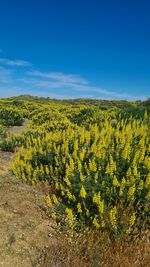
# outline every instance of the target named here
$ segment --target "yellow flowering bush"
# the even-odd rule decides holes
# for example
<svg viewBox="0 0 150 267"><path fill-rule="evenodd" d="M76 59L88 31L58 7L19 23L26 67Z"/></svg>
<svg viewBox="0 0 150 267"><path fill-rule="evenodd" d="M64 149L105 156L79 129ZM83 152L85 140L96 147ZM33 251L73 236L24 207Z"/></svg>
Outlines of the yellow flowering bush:
<svg viewBox="0 0 150 267"><path fill-rule="evenodd" d="M33 134L27 134L25 140L17 153L14 161L11 167L12 171L17 178L33 183L37 183L40 181L48 181L53 193L51 197L47 196L46 200L48 207L52 201L56 206L60 213L65 214L68 225L78 227L81 225L94 227L116 232L129 232L140 223L141 227L146 228L149 220L150 182L150 124L149 117L146 112L141 116L137 116L133 113L118 112L118 109L104 110L100 110L92 108L78 107L69 107L65 106L52 106L51 111L47 110L51 108L47 105L43 115L33 111L32 120Z"/></svg>
<svg viewBox="0 0 150 267"><path fill-rule="evenodd" d="M10 107L0 106L0 123L6 126L21 126L23 124L24 120L21 110L20 110L15 107Z"/></svg>

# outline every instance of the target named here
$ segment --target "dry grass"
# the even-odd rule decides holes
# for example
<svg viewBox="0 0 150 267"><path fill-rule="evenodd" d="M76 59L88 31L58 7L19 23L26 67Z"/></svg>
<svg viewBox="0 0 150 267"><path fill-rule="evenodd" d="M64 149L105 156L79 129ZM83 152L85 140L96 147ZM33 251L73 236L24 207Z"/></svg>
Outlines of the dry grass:
<svg viewBox="0 0 150 267"><path fill-rule="evenodd" d="M129 243L120 241L111 241L105 234L92 232L88 234L81 237L77 243L75 241L71 243L68 240L64 235L60 236L58 240L48 248L43 251L42 252L38 262L33 263L33 266L48 267L48 266L55 267L91 267L150 267L150 249L149 245L147 241L137 241L133 243Z"/></svg>
<svg viewBox="0 0 150 267"><path fill-rule="evenodd" d="M13 158L13 154L8 152L9 153L7 153L0 151L0 177L2 177L6 175L7 175L8 171L8 168L10 160Z"/></svg>

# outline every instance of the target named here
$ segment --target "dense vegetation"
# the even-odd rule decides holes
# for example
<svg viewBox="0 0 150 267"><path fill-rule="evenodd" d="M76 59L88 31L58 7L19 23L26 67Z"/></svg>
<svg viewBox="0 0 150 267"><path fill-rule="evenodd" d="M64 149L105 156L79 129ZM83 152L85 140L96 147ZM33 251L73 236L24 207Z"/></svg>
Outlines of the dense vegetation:
<svg viewBox="0 0 150 267"><path fill-rule="evenodd" d="M11 170L16 177L30 183L35 184L45 182L49 184L49 193L45 199L47 204L53 211L53 217L56 217L69 227L76 229L91 228L95 228L108 233L112 236L127 236L141 234L148 230L148 223L150 219L149 205L150 203L150 131L149 102L105 101L91 100L59 101L28 96L1 100L0 105L0 135L2 136L0 145L2 150L11 151L16 151L15 159L12 163ZM8 135L4 136L5 127L12 125L21 125L26 118L30 121L30 128L26 133L13 137Z"/></svg>
<svg viewBox="0 0 150 267"><path fill-rule="evenodd" d="M21 113L22 112L17 109L18 108L12 107L3 107L3 105L1 105L0 108L0 123L4 125L5 126L21 126L23 123L23 117Z"/></svg>

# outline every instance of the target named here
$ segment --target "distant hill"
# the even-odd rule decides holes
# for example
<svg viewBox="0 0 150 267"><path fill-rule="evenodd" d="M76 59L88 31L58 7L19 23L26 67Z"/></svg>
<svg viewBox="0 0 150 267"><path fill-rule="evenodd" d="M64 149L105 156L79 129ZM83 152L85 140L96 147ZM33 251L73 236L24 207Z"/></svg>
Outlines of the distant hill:
<svg viewBox="0 0 150 267"><path fill-rule="evenodd" d="M52 99L48 97L41 97L29 95L20 95L18 96L7 98L7 100L11 100L12 101L17 100L30 102L41 103L45 103L54 102L63 104L68 105L82 105L95 106L106 109L109 108L115 107L124 108L131 108L141 106L149 106L150 104L150 99L143 101L137 100L139 101L135 101L117 100L108 100L90 99L86 99L82 98L76 99L66 99L62 100L58 99Z"/></svg>

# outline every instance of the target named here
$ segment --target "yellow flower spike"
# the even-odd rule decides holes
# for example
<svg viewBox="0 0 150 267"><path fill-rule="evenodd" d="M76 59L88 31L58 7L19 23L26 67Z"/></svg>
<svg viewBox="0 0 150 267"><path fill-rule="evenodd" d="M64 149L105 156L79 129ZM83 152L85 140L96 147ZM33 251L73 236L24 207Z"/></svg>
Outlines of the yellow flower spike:
<svg viewBox="0 0 150 267"><path fill-rule="evenodd" d="M75 201L75 198L69 190L66 191L68 199L71 200Z"/></svg>
<svg viewBox="0 0 150 267"><path fill-rule="evenodd" d="M115 187L119 187L120 186L120 182L119 184L118 180L116 176L114 176L113 181L113 186Z"/></svg>
<svg viewBox="0 0 150 267"><path fill-rule="evenodd" d="M54 204L57 205L59 204L59 202L55 194L52 195L54 196L52 196Z"/></svg>
<svg viewBox="0 0 150 267"><path fill-rule="evenodd" d="M71 183L68 177L65 177L64 180L68 187L71 187Z"/></svg>
<svg viewBox="0 0 150 267"><path fill-rule="evenodd" d="M82 208L80 203L78 203L77 206L77 211L78 213L82 213Z"/></svg>
<svg viewBox="0 0 150 267"><path fill-rule="evenodd" d="M104 200L100 201L98 208L99 206L99 213L102 214L104 213Z"/></svg>
<svg viewBox="0 0 150 267"><path fill-rule="evenodd" d="M134 225L135 221L136 218L135 213L133 213L130 218L129 222L129 226L132 227Z"/></svg>
<svg viewBox="0 0 150 267"><path fill-rule="evenodd" d="M150 174L149 172L146 178L145 184L147 187L150 186Z"/></svg>
<svg viewBox="0 0 150 267"><path fill-rule="evenodd" d="M134 225L135 221L136 218L135 213L133 213L130 218L129 222L129 226L127 230L126 229L126 234L130 234L131 232L132 226Z"/></svg>
<svg viewBox="0 0 150 267"><path fill-rule="evenodd" d="M82 152L81 151L79 157L82 162L84 158L84 153Z"/></svg>
<svg viewBox="0 0 150 267"><path fill-rule="evenodd" d="M110 218L111 225L112 225L114 229L118 229L117 228L116 220L117 208L115 207L111 209L110 212L109 216Z"/></svg>
<svg viewBox="0 0 150 267"><path fill-rule="evenodd" d="M144 184L143 180L140 180L138 187L138 190L142 190L144 186Z"/></svg>
<svg viewBox="0 0 150 267"><path fill-rule="evenodd" d="M80 179L82 183L84 181L84 177L82 173L80 171Z"/></svg>
<svg viewBox="0 0 150 267"><path fill-rule="evenodd" d="M59 189L59 185L57 181L55 184L55 189L58 190Z"/></svg>
<svg viewBox="0 0 150 267"><path fill-rule="evenodd" d="M93 197L93 203L97 204L98 206L100 203L100 193L95 194L97 193L95 193Z"/></svg>
<svg viewBox="0 0 150 267"><path fill-rule="evenodd" d="M94 160L89 160L89 170L93 172L94 172L98 169L97 168L96 164Z"/></svg>
<svg viewBox="0 0 150 267"><path fill-rule="evenodd" d="M78 141L76 139L74 142L74 149L75 151L78 150Z"/></svg>
<svg viewBox="0 0 150 267"><path fill-rule="evenodd" d="M93 224L97 230L98 229L100 228L100 224L98 222L97 218L95 217L93 221Z"/></svg>
<svg viewBox="0 0 150 267"><path fill-rule="evenodd" d="M134 194L136 189L134 184L133 186L130 187L128 191L128 198L132 200L134 199Z"/></svg>
<svg viewBox="0 0 150 267"><path fill-rule="evenodd" d="M83 185L82 185L79 195L80 197L85 199L87 195L86 191Z"/></svg>
<svg viewBox="0 0 150 267"><path fill-rule="evenodd" d="M51 199L49 195L48 194L45 198L46 205L49 207L53 206L52 205Z"/></svg>
<svg viewBox="0 0 150 267"><path fill-rule="evenodd" d="M50 172L48 166L46 164L45 171L46 175L49 175Z"/></svg>
<svg viewBox="0 0 150 267"><path fill-rule="evenodd" d="M75 166L74 161L73 159L70 159L70 166L71 170L74 170Z"/></svg>
<svg viewBox="0 0 150 267"><path fill-rule="evenodd" d="M80 161L78 159L78 170L81 171L82 170L82 166Z"/></svg>
<svg viewBox="0 0 150 267"><path fill-rule="evenodd" d="M66 215L67 213L67 217L69 220L73 220L74 218L72 210L73 209L67 208L65 210Z"/></svg>
<svg viewBox="0 0 150 267"><path fill-rule="evenodd" d="M144 165L147 170L150 171L150 157L148 156L146 156L144 160Z"/></svg>

